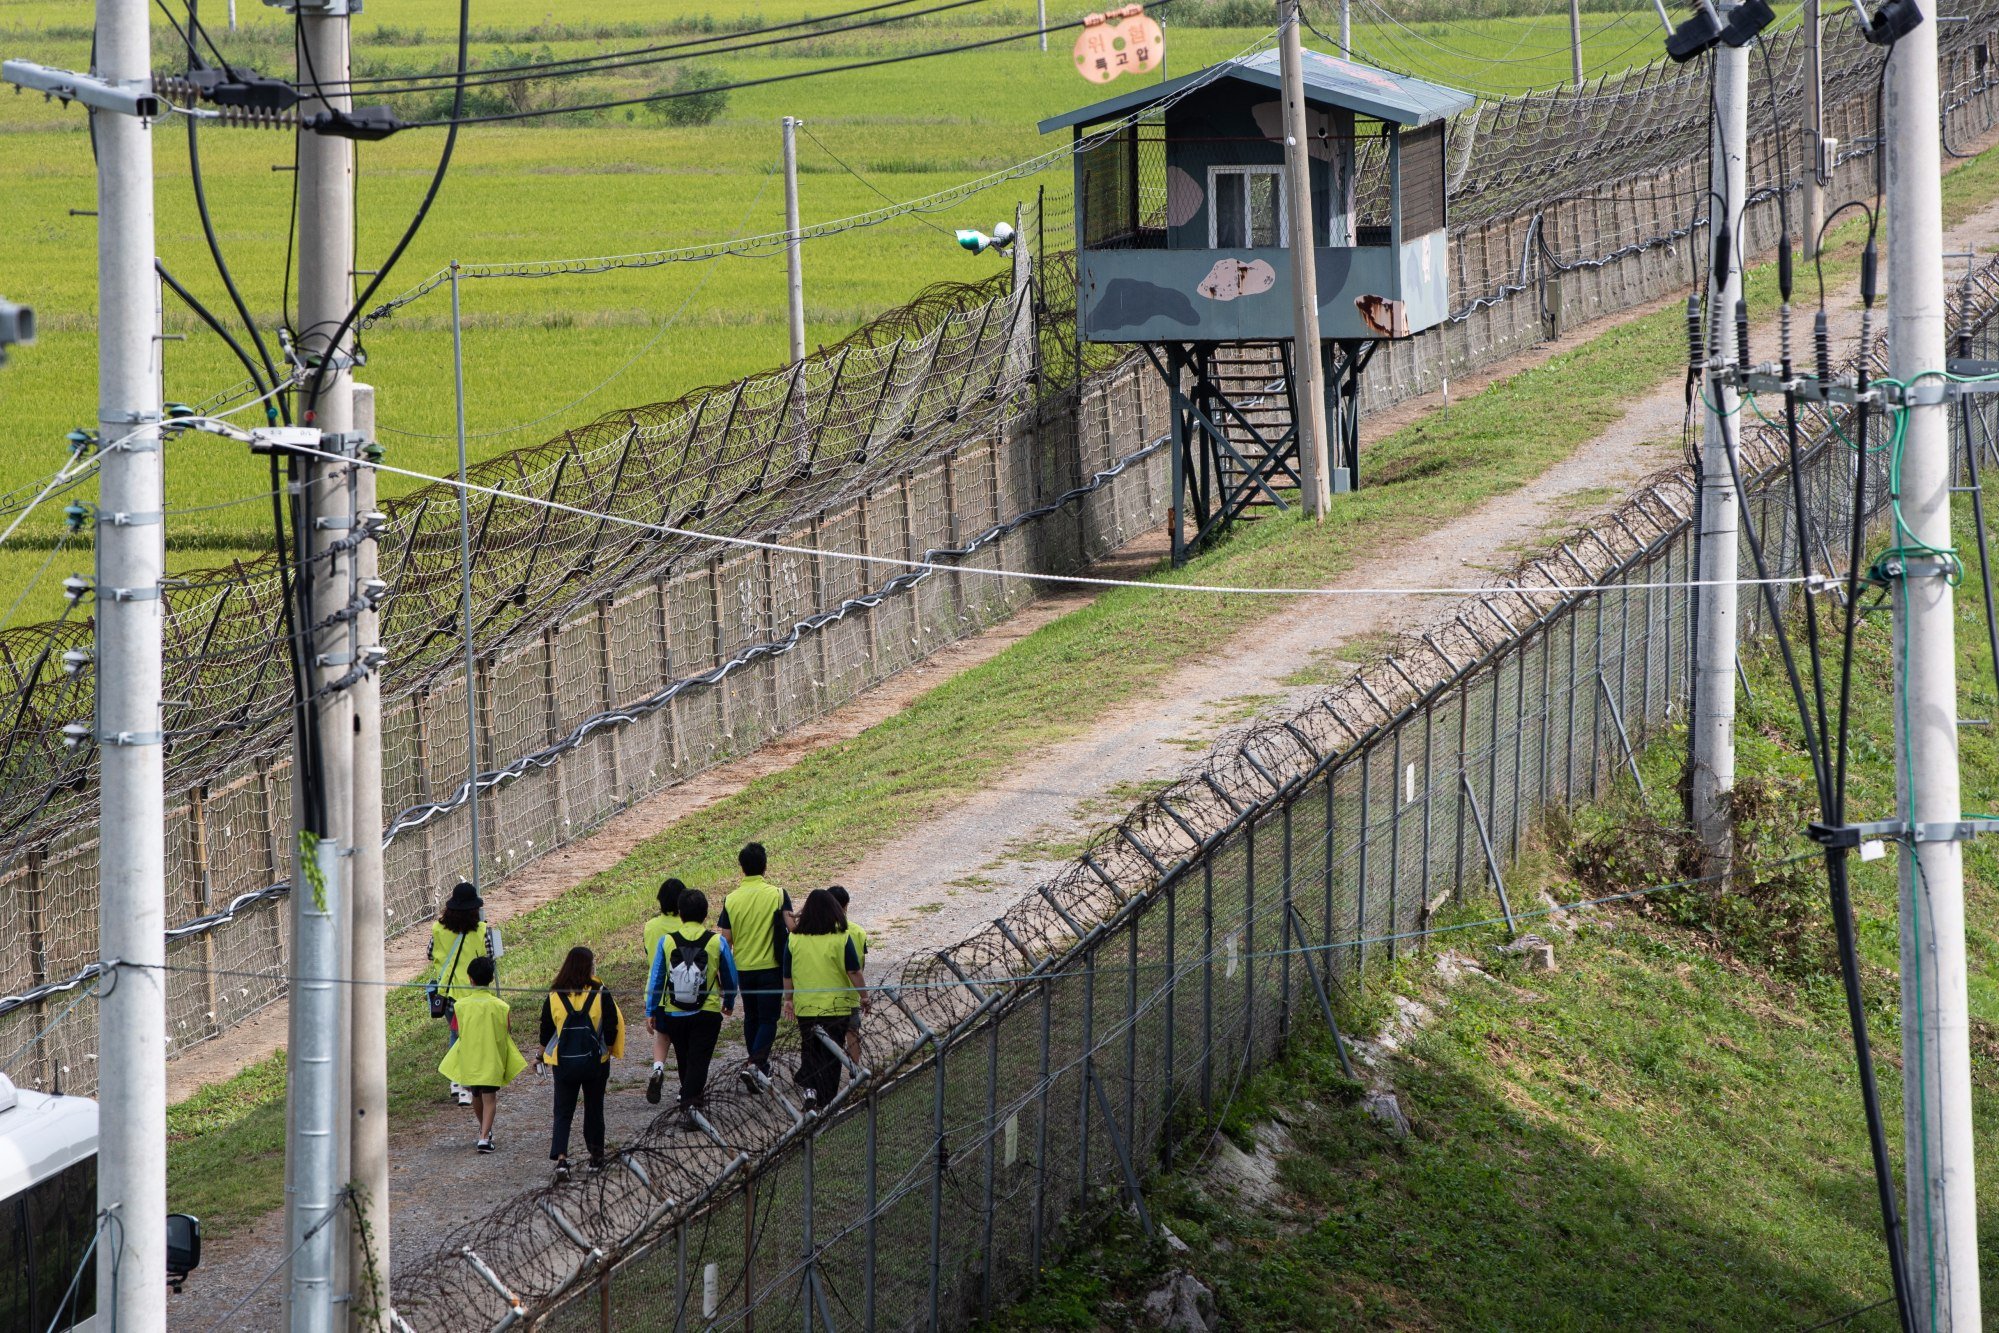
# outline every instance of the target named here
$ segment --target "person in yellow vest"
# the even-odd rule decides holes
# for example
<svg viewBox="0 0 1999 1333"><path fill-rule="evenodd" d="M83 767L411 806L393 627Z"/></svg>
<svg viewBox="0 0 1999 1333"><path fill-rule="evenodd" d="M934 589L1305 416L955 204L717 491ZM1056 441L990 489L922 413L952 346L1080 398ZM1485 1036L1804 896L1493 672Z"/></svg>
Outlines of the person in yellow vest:
<svg viewBox="0 0 1999 1333"><path fill-rule="evenodd" d="M668 877L660 886L656 897L661 912L645 921L642 930L644 955L648 969L653 967L662 939L680 926L679 903L688 889L679 878ZM653 1064L645 1090L646 1100L653 1105L659 1103L665 1074L665 1061L670 1048L666 1035L655 1028L653 1035Z"/></svg>
<svg viewBox="0 0 1999 1333"><path fill-rule="evenodd" d="M456 996L468 986L468 968L475 958L491 955L490 940L481 918L482 900L471 883L462 882L455 885L437 919L433 923L427 955L433 971L426 988L430 1000L432 1017L446 1019L448 1028L447 1048L458 1039L458 1025L454 1009ZM473 1105L472 1093L454 1080L449 1098L464 1106Z"/></svg>
<svg viewBox="0 0 1999 1333"><path fill-rule="evenodd" d="M694 1111L705 1108L708 1073L724 1019L733 1013L739 984L728 941L705 925L709 907L705 895L691 889L681 897L681 925L660 940L649 975L645 998L649 1028L671 1041L679 1071L678 1126L687 1132L695 1129Z"/></svg>
<svg viewBox="0 0 1999 1333"><path fill-rule="evenodd" d="M860 953L837 900L826 890L814 890L807 896L790 939L784 966L784 1015L798 1021L801 1053L797 1081L804 1086L803 1103L807 1111L828 1107L838 1089L842 1065L837 1055L819 1038L822 1031L837 1047L843 1042L849 1019L869 1008Z"/></svg>
<svg viewBox="0 0 1999 1333"><path fill-rule="evenodd" d="M496 971L492 959L483 954L471 960L466 969L469 987L461 989L455 1000L458 1034L439 1067L438 1071L468 1090L480 1131L475 1146L480 1153L494 1152L493 1133L499 1089L512 1081L527 1065L508 1030L509 1006L491 988Z"/></svg>
<svg viewBox="0 0 1999 1333"><path fill-rule="evenodd" d="M852 920L849 891L842 885L829 886L827 892L832 895L848 919L848 928L854 940L863 971L866 966L869 938L865 929ZM850 1060L858 1066L861 1062L861 1016L857 1013L849 1017L844 1044Z"/></svg>
<svg viewBox="0 0 1999 1333"><path fill-rule="evenodd" d="M745 879L727 895L716 926L730 943L740 979L744 1015L744 1040L748 1059L738 1075L750 1093L757 1092L770 1074L770 1056L782 1004L782 969L788 934L794 919L790 895L765 879L767 849L752 841L739 852L738 862Z"/></svg>
<svg viewBox="0 0 1999 1333"><path fill-rule="evenodd" d="M558 1183L570 1179L568 1149L575 1108L580 1097L584 1108L584 1136L593 1173L606 1168L604 1102L611 1060L623 1055L624 1023L614 998L594 972L594 956L590 948L572 947L552 982L540 1016L541 1061L553 1076L555 1099L550 1156Z"/></svg>

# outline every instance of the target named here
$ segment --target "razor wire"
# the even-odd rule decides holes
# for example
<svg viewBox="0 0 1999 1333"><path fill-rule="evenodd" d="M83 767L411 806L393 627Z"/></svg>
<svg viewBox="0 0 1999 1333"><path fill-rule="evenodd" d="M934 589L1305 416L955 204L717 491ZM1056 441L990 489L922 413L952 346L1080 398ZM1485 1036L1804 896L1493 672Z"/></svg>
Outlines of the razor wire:
<svg viewBox="0 0 1999 1333"><path fill-rule="evenodd" d="M1199 765L1091 840L1084 853L959 944L911 958L863 1031L862 1077L822 1114L805 1116L779 1091L789 1060L760 1095L716 1085L698 1132L681 1132L663 1115L593 1181L533 1189L453 1231L395 1275L397 1310L419 1331L524 1312L549 1328L589 1327L600 1311L663 1324L699 1308L705 1327L800 1317L819 1266L861 1275L869 1308L928 1327L963 1327L1030 1286L1061 1217L1106 1185L1132 1185L1121 1166L1169 1149L1176 1108L1214 1112L1216 1075L1276 1053L1294 1023L1316 1021L1312 988L1361 985L1369 959L1430 937L1432 914L1498 875L1540 806L1591 798L1681 708L1691 661L1689 597L1652 593L1693 562L1693 477L1681 467L1658 476L1621 506L1292 715L1228 733ZM1788 491L1792 458L1782 429L1765 423L1742 434L1746 490L1776 568L1806 567ZM1882 469L1880 457L1855 458L1839 433L1846 408L1815 406L1801 422L1811 443L1798 462L1819 527L1838 527L1855 465ZM1988 336L1999 297L1999 260L1966 279L1953 301L1955 326ZM719 1270L712 1304L702 1295L709 1266Z"/></svg>

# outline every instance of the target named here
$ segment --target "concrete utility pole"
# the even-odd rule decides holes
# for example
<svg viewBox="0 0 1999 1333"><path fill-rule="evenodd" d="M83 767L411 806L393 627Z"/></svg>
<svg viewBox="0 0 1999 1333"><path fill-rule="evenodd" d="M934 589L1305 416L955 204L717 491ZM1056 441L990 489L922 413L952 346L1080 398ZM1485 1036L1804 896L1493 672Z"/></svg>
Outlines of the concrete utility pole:
<svg viewBox="0 0 1999 1333"><path fill-rule="evenodd" d="M1697 645L1692 722L1692 823L1705 851L1705 875L1726 875L1732 862L1732 827L1726 808L1734 777L1735 670L1738 623L1738 510L1731 460L1736 448L1730 421L1739 400L1735 389L1719 383L1719 372L1734 364L1733 311L1741 293L1741 255L1732 229L1745 200L1749 52L1721 44L1714 49L1715 137L1708 202L1712 257L1707 294L1708 339L1702 448Z"/></svg>
<svg viewBox="0 0 1999 1333"><path fill-rule="evenodd" d="M1352 60L1350 0L1340 0L1339 9L1339 44L1341 57Z"/></svg>
<svg viewBox="0 0 1999 1333"><path fill-rule="evenodd" d="M1312 520L1323 521L1330 508L1330 470L1316 275L1316 258L1308 145L1309 121L1303 85L1300 0L1279 0L1280 54L1285 150L1285 195L1294 296L1294 339L1292 360L1303 509Z"/></svg>
<svg viewBox="0 0 1999 1333"><path fill-rule="evenodd" d="M91 111L98 177L100 494L96 539L96 734L100 768L100 956L117 962L99 1005L98 1205L119 1222L98 1232L96 1310L117 1311L118 1329L149 1333L165 1328L166 1105L165 838L162 715L162 664L164 551L158 281L155 275L154 170L149 125L131 113ZM151 93L150 35L146 0L96 0L96 75L129 92Z"/></svg>
<svg viewBox="0 0 1999 1333"><path fill-rule="evenodd" d="M789 363L795 365L805 357L805 334L802 265L797 175L796 127L804 122L786 115L782 120L782 155L784 179L785 223L787 235L787 265L790 350Z"/></svg>
<svg viewBox="0 0 1999 1333"><path fill-rule="evenodd" d="M1819 0L1803 0L1803 30L1805 42L1805 123L1806 170L1803 180L1804 221L1805 233L1803 252L1805 258L1814 258L1819 252L1819 239L1824 220L1824 197L1819 175L1822 157L1823 123L1822 49L1823 27L1819 10Z"/></svg>
<svg viewBox="0 0 1999 1333"><path fill-rule="evenodd" d="M1572 59L1572 81L1579 90L1582 86L1584 81L1582 54L1580 11L1580 0L1569 0L1569 21Z"/></svg>
<svg viewBox="0 0 1999 1333"><path fill-rule="evenodd" d="M1043 52L1048 51L1046 0L1037 0L1036 8L1037 22L1037 28L1041 30L1039 36L1039 49Z"/></svg>
<svg viewBox="0 0 1999 1333"><path fill-rule="evenodd" d="M348 672L359 663L354 621L355 470L351 462L305 456L297 462L302 483L293 512L299 528L301 677L309 694L301 725L311 728L310 757L296 772L294 806L301 836L290 903L294 978L289 1012L287 1158L290 1324L293 1333L329 1333L347 1321L350 1215L340 1198L348 1176L350 1066L348 1054L352 931L354 705ZM336 347L331 341L353 305L353 146L338 136L303 134L299 146L299 353L316 396L302 395L296 419L319 435L313 446L348 456L357 452L353 439L351 335ZM299 84L310 87L315 77L343 86L351 73L347 0L298 0ZM348 109L352 101L344 93L303 101L299 114Z"/></svg>
<svg viewBox="0 0 1999 1333"><path fill-rule="evenodd" d="M351 911L350 1064L350 1177L357 1191L359 1221L350 1238L348 1269L357 1298L352 1305L356 1333L376 1333L387 1328L390 1235L386 1023L386 910L384 881L380 672L368 671L352 685L354 712L353 842ZM359 591L353 639L364 651L380 644L378 544L370 539L355 549L355 576ZM357 383L352 388L353 434L365 452L375 442L375 388ZM375 511L377 474L364 466L355 475L354 507L362 522Z"/></svg>
<svg viewBox="0 0 1999 1333"><path fill-rule="evenodd" d="M1916 1327L1958 1333L1981 1329L1968 1015L1955 646L1950 560L1939 556L1909 555L1893 585L1894 627L1903 651L1897 653L1897 765L1901 810L1913 827L1900 857L1900 942L1906 1181L1905 1249ZM1906 383L1945 367L1946 306L1943 280L1937 23L1932 17L1898 39L1888 59L1885 118L1890 374ZM1939 396L1908 406L1901 462L1901 547L1951 547L1949 406Z"/></svg>

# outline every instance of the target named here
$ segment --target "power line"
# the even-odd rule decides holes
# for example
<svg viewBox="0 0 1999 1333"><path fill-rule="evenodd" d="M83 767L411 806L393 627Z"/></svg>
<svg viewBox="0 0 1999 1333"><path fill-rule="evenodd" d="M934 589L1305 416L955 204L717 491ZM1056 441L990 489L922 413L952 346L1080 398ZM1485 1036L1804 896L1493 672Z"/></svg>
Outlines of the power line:
<svg viewBox="0 0 1999 1333"><path fill-rule="evenodd" d="M676 50L670 45L485 70L465 82L467 87L492 86L550 78L612 73L659 64L709 58L821 38L831 35L886 27L890 25L982 3L990 0L950 0L927 8L867 21L820 29L789 36L744 40L735 45L697 52L656 55L652 52ZM436 73L414 74L348 80L347 89L375 96L391 96L432 90L433 83L450 76ZM704 40L718 42L734 38L720 36ZM900 5L913 0L897 0Z"/></svg>
<svg viewBox="0 0 1999 1333"><path fill-rule="evenodd" d="M867 179L824 144L811 129L809 123L801 121L796 124L824 154L849 175L879 197L892 204L898 203L891 196ZM951 232L917 212L916 218L926 226L942 235L951 236Z"/></svg>

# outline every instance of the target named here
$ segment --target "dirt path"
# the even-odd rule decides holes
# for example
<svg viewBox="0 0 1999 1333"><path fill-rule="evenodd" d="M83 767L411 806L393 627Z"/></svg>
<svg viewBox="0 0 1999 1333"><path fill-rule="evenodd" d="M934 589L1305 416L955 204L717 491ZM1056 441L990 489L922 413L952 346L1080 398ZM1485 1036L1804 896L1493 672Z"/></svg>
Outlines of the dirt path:
<svg viewBox="0 0 1999 1333"><path fill-rule="evenodd" d="M1303 601L1208 652L1076 738L1033 758L1002 783L867 855L843 875L855 892L855 915L874 933L877 976L893 972L902 957L956 941L1071 857L1083 839L1124 812L1146 788L1177 776L1222 730L1258 714L1292 709L1399 635L1448 616L1458 599L1410 594ZM1638 399L1622 419L1532 482L1422 538L1382 552L1363 574L1368 586L1413 588L1479 584L1547 541L1620 502L1637 482L1681 459L1682 386L1677 378ZM1090 600L1084 592L1046 598L990 631L956 645L796 733L638 804L588 838L529 867L493 897L500 919L533 907L620 860L639 842L821 746L853 737L929 690ZM470 1112L451 1109L398 1121L392 1135L393 1246L399 1264L429 1251L438 1235L518 1193L546 1170L547 1085L528 1074L503 1096L494 1157L474 1156ZM262 1328L282 1322L278 1279L230 1313L283 1255L283 1215L273 1211L242 1232L212 1244L199 1277L171 1306L176 1327ZM282 1043L285 1010L279 1004L223 1041L190 1053L171 1065L176 1097L272 1052ZM613 1071L607 1133L613 1145L635 1135L656 1113L638 1094L650 1056L649 1040L640 1030ZM1586 328L1455 386L1458 398L1643 312ZM1999 238L1999 203L1979 211L1946 236L1952 250L1991 245ZM1162 531L1126 546L1100 568L1117 577L1151 568L1164 550ZM1374 439L1442 404L1434 394L1368 421ZM421 939L407 938L391 946L390 975L413 976L421 964ZM1851 344L1858 310L1835 311L1835 339ZM1774 326L1754 332L1758 346L1774 352Z"/></svg>

